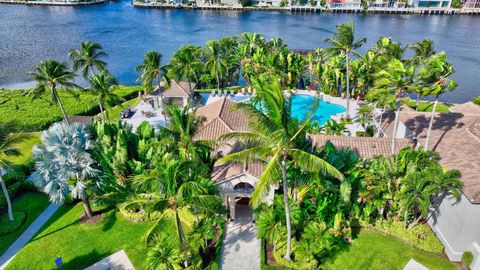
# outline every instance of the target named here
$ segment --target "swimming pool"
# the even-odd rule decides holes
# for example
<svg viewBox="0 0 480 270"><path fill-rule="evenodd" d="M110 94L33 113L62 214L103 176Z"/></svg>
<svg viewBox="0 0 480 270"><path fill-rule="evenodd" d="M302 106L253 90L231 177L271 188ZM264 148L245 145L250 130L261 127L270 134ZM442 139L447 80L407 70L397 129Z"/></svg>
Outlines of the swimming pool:
<svg viewBox="0 0 480 270"><path fill-rule="evenodd" d="M316 98L312 96L306 95L294 95L292 98L292 117L299 120L304 120L308 115L314 103ZM317 109L312 117L311 122L316 121L321 125L325 124L327 120L331 119L331 116L334 115L345 112L347 110L342 106L330 103L320 100Z"/></svg>

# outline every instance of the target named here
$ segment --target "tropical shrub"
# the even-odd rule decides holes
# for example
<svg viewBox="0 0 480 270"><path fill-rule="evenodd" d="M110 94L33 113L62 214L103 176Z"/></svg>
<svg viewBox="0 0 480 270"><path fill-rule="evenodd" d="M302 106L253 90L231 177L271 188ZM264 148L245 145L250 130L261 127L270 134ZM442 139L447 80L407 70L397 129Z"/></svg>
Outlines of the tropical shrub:
<svg viewBox="0 0 480 270"><path fill-rule="evenodd" d="M480 106L480 96L475 98L472 100L473 103Z"/></svg>
<svg viewBox="0 0 480 270"><path fill-rule="evenodd" d="M410 245L420 249L426 251L438 254L443 254L444 246L436 236L435 234L427 224L421 224L409 230L404 229L402 222L398 221L377 221L374 225L374 229L395 237L396 238Z"/></svg>
<svg viewBox="0 0 480 270"><path fill-rule="evenodd" d="M463 268L466 269L470 269L470 265L472 264L473 260L473 256L472 252L465 252L462 254L461 263Z"/></svg>

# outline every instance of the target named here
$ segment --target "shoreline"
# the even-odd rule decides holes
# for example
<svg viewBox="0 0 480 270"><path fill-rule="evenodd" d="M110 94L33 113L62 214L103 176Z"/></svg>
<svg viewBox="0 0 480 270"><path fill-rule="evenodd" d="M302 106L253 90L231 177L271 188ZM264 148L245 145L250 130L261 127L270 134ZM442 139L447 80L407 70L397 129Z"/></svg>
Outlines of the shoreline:
<svg viewBox="0 0 480 270"><path fill-rule="evenodd" d="M372 7L367 10L360 8L352 8L342 7L328 8L317 6L299 6L283 7L267 6L263 7L259 6L248 7L220 5L198 5L194 6L150 3L144 3L136 1L132 1L132 6L136 8L174 9L205 10L232 11L267 11L280 12L303 13L354 13L377 14L408 15L480 15L480 9L466 9L444 8L396 8Z"/></svg>
<svg viewBox="0 0 480 270"><path fill-rule="evenodd" d="M71 7L76 6L86 6L102 4L108 1L110 0L94 0L86 2L72 2L62 1L64 2L56 1L26 1L4 0L0 0L0 4L22 5L51 6L67 6Z"/></svg>

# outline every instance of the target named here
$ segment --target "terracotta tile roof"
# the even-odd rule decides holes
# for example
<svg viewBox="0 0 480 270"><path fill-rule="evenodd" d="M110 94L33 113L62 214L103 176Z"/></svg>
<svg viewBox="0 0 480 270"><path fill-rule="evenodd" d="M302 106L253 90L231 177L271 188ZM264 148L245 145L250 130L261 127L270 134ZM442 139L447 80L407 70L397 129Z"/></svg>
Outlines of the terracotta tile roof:
<svg viewBox="0 0 480 270"><path fill-rule="evenodd" d="M260 162L256 162L248 163L246 166L242 164L225 163L215 162L211 176L214 182L221 182L240 175L247 173L257 178L260 176L263 171L264 165Z"/></svg>
<svg viewBox="0 0 480 270"><path fill-rule="evenodd" d="M78 123L81 124L90 124L93 118L93 116L69 116L67 117L70 124Z"/></svg>
<svg viewBox="0 0 480 270"><path fill-rule="evenodd" d="M194 136L194 139L199 140L216 140L222 135L235 131L248 131L248 120L245 114L239 110L234 110L235 103L227 98L223 98L206 106L202 107L197 110L197 116L205 118L205 121Z"/></svg>
<svg viewBox="0 0 480 270"><path fill-rule="evenodd" d="M468 199L473 203L480 203L480 160L479 156L480 150L480 111L473 102L454 106L451 113L437 113L433 125L429 148L439 153L441 158L440 163L448 169L458 169L462 175L462 181L464 185L463 192ZM406 126L407 130L406 136L409 138L417 138L420 144L425 145L429 121L431 113L418 112L402 109L399 118L402 123ZM391 137L393 128L394 116L391 111L384 116L385 120L381 127L385 130L386 136Z"/></svg>
<svg viewBox="0 0 480 270"><path fill-rule="evenodd" d="M314 147L320 147L324 145L329 140L335 147L342 148L348 148L356 152L360 157L364 158L368 158L378 156L391 156L391 139L387 138L367 137L360 137L338 136L316 135L309 135L313 143ZM397 139L397 152L402 149L406 147L413 147L414 145L413 140L407 139Z"/></svg>
<svg viewBox="0 0 480 270"><path fill-rule="evenodd" d="M168 98L173 97L189 97L192 93L190 90L189 83L185 81L182 81L178 82L172 79L170 88L166 90L163 94L163 96ZM196 84L192 82L191 84L192 90L192 91L196 88Z"/></svg>

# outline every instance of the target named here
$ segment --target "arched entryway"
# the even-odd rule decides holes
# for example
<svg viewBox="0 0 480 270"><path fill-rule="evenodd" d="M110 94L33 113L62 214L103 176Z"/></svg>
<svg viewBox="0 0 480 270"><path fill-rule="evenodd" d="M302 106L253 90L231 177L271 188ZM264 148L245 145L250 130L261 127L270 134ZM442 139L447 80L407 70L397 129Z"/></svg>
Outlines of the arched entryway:
<svg viewBox="0 0 480 270"><path fill-rule="evenodd" d="M252 221L253 217L252 209L250 207L250 200L251 194L255 188L251 184L244 182L240 182L234 186L233 190L234 198L233 205L234 210L231 214L233 220L240 223L248 223Z"/></svg>

